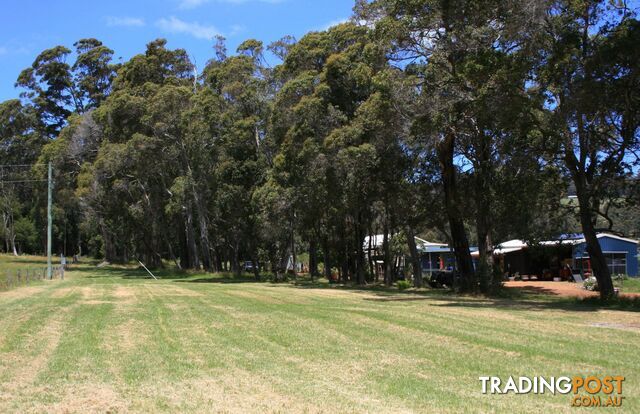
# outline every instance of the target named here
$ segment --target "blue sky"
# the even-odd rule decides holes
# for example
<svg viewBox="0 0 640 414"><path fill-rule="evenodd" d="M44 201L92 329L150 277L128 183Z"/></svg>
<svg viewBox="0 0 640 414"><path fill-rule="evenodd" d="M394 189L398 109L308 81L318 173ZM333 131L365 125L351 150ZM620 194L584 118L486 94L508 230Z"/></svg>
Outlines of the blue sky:
<svg viewBox="0 0 640 414"><path fill-rule="evenodd" d="M218 33L226 37L230 51L234 51L238 44L247 38L255 38L263 41L267 44L288 34L299 38L307 32L313 30L321 30L347 19L351 14L354 0L112 0L106 1L88 0L22 0L3 2L0 18L0 101L17 97L19 92L13 86L20 71L31 65L35 58L42 50L58 45L71 47L76 40L88 37L96 38L115 51L114 59L127 59L136 54L144 51L146 43L159 37L167 38L170 48L184 47L195 59L200 69L213 54L211 38Z"/></svg>

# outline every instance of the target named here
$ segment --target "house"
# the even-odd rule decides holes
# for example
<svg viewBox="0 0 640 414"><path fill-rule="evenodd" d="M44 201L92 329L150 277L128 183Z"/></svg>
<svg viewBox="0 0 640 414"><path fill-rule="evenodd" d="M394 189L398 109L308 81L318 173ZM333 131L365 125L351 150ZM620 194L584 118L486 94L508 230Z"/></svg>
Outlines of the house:
<svg viewBox="0 0 640 414"><path fill-rule="evenodd" d="M556 278L569 279L572 273L580 273L584 276L591 274L591 265L589 256L586 250L586 242L582 234L564 235L555 240L543 241L533 245L521 240L512 240L502 243L495 248L494 253L498 262L505 274L513 275L517 273L521 275L532 276L542 279L551 279ZM625 274L631 276L638 276L638 241L607 233L599 233L597 236L606 260L612 274Z"/></svg>
<svg viewBox="0 0 640 414"><path fill-rule="evenodd" d="M423 274L429 274L438 271L456 268L455 267L455 257L453 249L446 244L430 242L420 239L421 243L417 245L420 256L422 270Z"/></svg>
<svg viewBox="0 0 640 414"><path fill-rule="evenodd" d="M451 269L455 268L455 257L453 251L447 244L443 243L431 242L415 236L416 247L420 256L421 266L423 274L426 274L440 270ZM366 256L372 264L373 269L376 275L384 274L384 268L383 235L375 235L371 237L366 236L363 245ZM408 261L408 257L400 256L393 257L395 271L403 272L405 265ZM389 242L393 239L390 235ZM406 247L402 246L403 250Z"/></svg>

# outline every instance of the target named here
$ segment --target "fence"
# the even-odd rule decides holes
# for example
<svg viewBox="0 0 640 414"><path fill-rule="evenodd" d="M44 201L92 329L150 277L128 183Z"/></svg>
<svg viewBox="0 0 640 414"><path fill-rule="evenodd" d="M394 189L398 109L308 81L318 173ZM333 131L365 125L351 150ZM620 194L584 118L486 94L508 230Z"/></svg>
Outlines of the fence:
<svg viewBox="0 0 640 414"><path fill-rule="evenodd" d="M22 268L7 270L4 271L3 278L0 272L0 291L28 285L29 283L47 279L47 267L42 268ZM60 265L52 266L52 279L64 279L64 266Z"/></svg>

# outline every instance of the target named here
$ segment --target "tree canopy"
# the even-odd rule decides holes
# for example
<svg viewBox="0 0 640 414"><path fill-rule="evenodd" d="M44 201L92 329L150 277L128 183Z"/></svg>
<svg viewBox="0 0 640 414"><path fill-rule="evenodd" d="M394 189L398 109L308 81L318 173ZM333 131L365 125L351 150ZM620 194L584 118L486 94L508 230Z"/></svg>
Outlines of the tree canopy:
<svg viewBox="0 0 640 414"><path fill-rule="evenodd" d="M114 263L139 258L152 267L171 261L181 268L240 272L249 261L257 279L267 268L278 280L304 254L311 275L361 284L376 280L378 272L366 241L381 233L382 281L391 285L399 275L397 252L407 256L416 287L423 283L414 237L421 234L450 244L454 249L461 291L490 293L501 283L502 274L492 255L497 241L513 238L536 240L566 232L583 232L603 296L613 295L612 279L595 234L603 229L631 236L640 235L638 222L617 217L636 217L640 112L640 23L624 2L585 0L514 1L358 0L352 21L296 38L288 36L267 45L256 39L245 40L233 54L228 52L223 38L216 38L210 62L199 73L185 49L170 49L163 38L148 43L144 52L116 65L112 50L97 39L79 39L72 50L62 45L43 51L17 78L21 98L0 102L0 165L35 165L18 173L44 178L43 164L52 162L55 172L54 250L67 254L90 254ZM15 253L44 251L45 200L37 186L0 185L3 249ZM474 265L470 245L478 245L479 259ZM566 202L569 191L575 191L577 203Z"/></svg>

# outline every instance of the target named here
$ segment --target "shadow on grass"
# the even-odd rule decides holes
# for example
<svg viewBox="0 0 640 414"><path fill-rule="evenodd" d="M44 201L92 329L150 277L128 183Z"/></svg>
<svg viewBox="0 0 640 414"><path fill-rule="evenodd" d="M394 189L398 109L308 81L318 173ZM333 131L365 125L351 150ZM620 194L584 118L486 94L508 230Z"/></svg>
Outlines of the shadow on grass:
<svg viewBox="0 0 640 414"><path fill-rule="evenodd" d="M178 280L175 282L184 283L198 283L227 284L234 284L257 283L266 283L269 281L257 280L251 277L242 277L244 276L236 277L226 277L209 277L193 279L193 278Z"/></svg>
<svg viewBox="0 0 640 414"><path fill-rule="evenodd" d="M199 272L191 272L172 269L151 270L158 279L180 283L209 284L261 284L295 289L316 290L333 290L366 293L365 301L382 302L400 302L433 301L432 306L471 308L500 308L518 310L539 310L552 309L585 312L592 312L602 309L640 312L640 298L620 297L607 302L601 301L599 297L579 298L561 296L551 290L540 287L504 288L495 296L478 296L457 294L450 290L425 288L400 291L396 288L378 284L362 285L329 283L326 279L313 280L303 277L277 283L272 281L270 277L264 277L258 282L252 274L235 275L230 273L211 274ZM124 266L112 266L98 267L90 265L73 265L72 270L81 274L88 279L117 278L128 280L148 280L152 278L144 269Z"/></svg>
<svg viewBox="0 0 640 414"><path fill-rule="evenodd" d="M124 265L120 266L118 265L98 266L90 264L77 264L69 267L68 270L80 275L84 278L91 279L99 279L118 278L130 280L135 279L145 280L149 279L153 280L153 278L147 271L140 267L131 267ZM151 271L158 279L167 280L183 279L193 276L189 273L172 269L159 269Z"/></svg>
<svg viewBox="0 0 640 414"><path fill-rule="evenodd" d="M592 312L604 309L612 310L640 312L640 300L637 298L616 298L609 301L603 301L598 297L581 298L552 296L546 297L540 297L540 296L528 298L524 295L522 299L478 298L469 298L454 296L448 299L446 303L433 304L434 306L447 307L478 308L478 309L489 308L501 308L517 310L533 310L531 311L550 309L583 312Z"/></svg>
<svg viewBox="0 0 640 414"><path fill-rule="evenodd" d="M396 288L377 285L370 286L299 283L289 283L291 288L310 289L335 289L349 291L365 292L376 297L364 297L364 301L385 302L405 302L431 300L434 306L445 307L482 308L500 308L518 310L541 310L550 309L585 312L591 312L603 309L640 312L640 297L620 297L607 301L603 301L598 297L591 297L583 298L562 296L552 290L539 287L513 288L505 288L501 290L494 296L470 295L458 294L450 290L442 289L426 289L398 291Z"/></svg>
<svg viewBox="0 0 640 414"><path fill-rule="evenodd" d="M46 259L42 260L34 259L23 259L19 257L14 258L16 259L5 260L7 261L5 262L14 265L21 265L28 264L37 265L40 267L45 266L46 268L47 264L47 263ZM59 260L56 262L54 257L53 265L59 265Z"/></svg>

